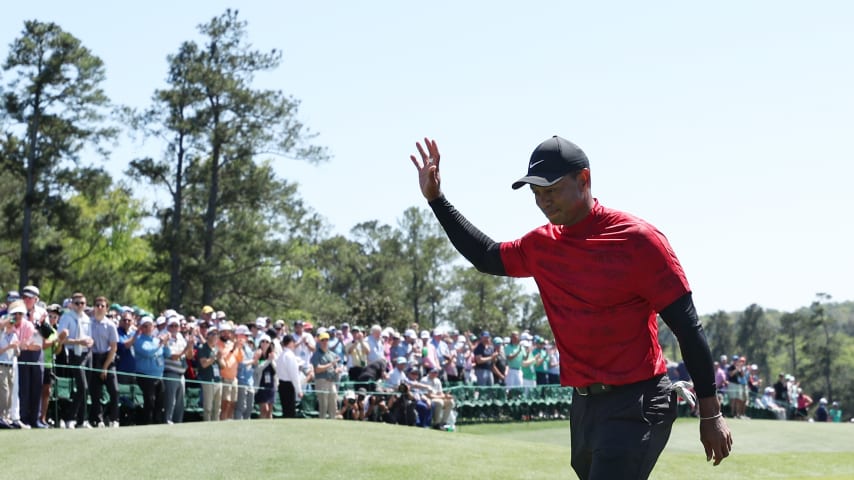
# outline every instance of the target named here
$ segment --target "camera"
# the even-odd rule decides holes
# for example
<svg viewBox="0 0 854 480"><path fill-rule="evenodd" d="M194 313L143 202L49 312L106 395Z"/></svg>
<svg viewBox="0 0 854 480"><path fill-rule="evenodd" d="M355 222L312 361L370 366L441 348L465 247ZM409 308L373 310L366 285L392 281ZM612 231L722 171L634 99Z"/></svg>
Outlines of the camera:
<svg viewBox="0 0 854 480"><path fill-rule="evenodd" d="M356 399L354 398L349 398L348 397L347 402L350 405L354 405L356 403Z"/></svg>

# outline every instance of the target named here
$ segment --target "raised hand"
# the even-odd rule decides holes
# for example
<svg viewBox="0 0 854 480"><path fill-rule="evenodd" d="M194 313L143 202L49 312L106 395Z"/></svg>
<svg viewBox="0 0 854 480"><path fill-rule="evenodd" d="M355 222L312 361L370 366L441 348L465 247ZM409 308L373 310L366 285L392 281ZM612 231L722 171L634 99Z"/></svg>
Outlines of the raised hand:
<svg viewBox="0 0 854 480"><path fill-rule="evenodd" d="M431 201L441 196L439 168L440 156L436 142L425 137L424 142L426 148L419 142L415 144L420 155L420 160L414 155L410 155L410 159L418 171L419 177L419 182L422 193L427 200Z"/></svg>

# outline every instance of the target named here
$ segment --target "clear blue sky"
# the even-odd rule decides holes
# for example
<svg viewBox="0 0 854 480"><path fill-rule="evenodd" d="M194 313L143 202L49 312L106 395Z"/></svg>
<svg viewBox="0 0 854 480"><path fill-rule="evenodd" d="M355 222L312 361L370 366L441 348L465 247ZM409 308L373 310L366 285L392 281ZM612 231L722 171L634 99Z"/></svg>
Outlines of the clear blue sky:
<svg viewBox="0 0 854 480"><path fill-rule="evenodd" d="M79 2L39 1L7 2L0 17L0 54L3 58L27 18L55 22L76 36L107 64L106 90L114 102L144 108L154 89L164 86L166 58L186 39L200 40L195 27L235 5L249 25L249 39L257 49L283 49L285 62L275 73L259 78L259 86L278 88L301 100L300 116L335 157L317 167L289 160L277 161L282 176L301 185L301 196L340 233L367 219L395 225L407 207L424 205L409 156L420 137L436 137L443 155L443 184L446 195L469 219L496 240L511 240L545 221L527 190L511 191L510 184L524 173L529 152L544 139L557 133L581 145L591 160L594 194L603 204L645 217L668 236L690 278L699 312L741 310L752 303L784 311L810 304L816 292L828 292L836 300L854 299L852 238L854 105L854 2L743 2L459 2L330 2L213 1ZM140 148L124 142L112 156L110 170L119 173Z"/></svg>

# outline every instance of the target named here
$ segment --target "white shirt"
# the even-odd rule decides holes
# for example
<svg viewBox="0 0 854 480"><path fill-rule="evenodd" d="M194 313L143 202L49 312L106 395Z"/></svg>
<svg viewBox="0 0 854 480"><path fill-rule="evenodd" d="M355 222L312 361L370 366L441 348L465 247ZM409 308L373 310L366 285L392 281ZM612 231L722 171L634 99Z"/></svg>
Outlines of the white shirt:
<svg viewBox="0 0 854 480"><path fill-rule="evenodd" d="M283 348L281 353L277 356L275 360L276 376L279 381L284 381L293 383L296 392L300 392L302 390L301 381L301 377L298 366L298 360L292 349L288 348Z"/></svg>

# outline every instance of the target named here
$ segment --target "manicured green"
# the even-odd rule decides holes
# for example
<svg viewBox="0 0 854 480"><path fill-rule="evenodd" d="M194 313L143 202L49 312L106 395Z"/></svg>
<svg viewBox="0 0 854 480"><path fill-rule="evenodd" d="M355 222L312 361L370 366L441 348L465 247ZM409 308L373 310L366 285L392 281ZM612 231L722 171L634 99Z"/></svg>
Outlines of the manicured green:
<svg viewBox="0 0 854 480"><path fill-rule="evenodd" d="M453 433L380 424L313 420L255 420L247 422L222 422L96 430L3 431L5 447L0 453L4 478L60 478L64 480L101 478L144 479L185 478L198 479L301 478L390 480L428 478L457 479L508 479L575 478L569 464L569 429L567 421L493 424L463 426ZM744 420L730 420L735 440L733 455L717 468L707 464L698 437L696 420L684 419L677 422L673 435L652 476L657 479L854 479L854 425Z"/></svg>

